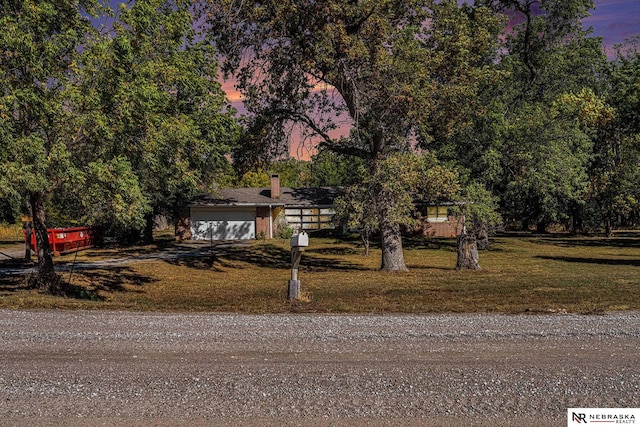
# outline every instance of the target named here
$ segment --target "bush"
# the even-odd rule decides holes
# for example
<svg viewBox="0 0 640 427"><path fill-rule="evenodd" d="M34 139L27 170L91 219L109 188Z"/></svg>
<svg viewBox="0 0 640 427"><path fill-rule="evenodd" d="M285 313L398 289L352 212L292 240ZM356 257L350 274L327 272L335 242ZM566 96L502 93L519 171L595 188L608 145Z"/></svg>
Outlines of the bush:
<svg viewBox="0 0 640 427"><path fill-rule="evenodd" d="M284 240L291 239L292 236L294 231L292 227L288 226L284 228L282 228L279 232L279 238L284 239Z"/></svg>

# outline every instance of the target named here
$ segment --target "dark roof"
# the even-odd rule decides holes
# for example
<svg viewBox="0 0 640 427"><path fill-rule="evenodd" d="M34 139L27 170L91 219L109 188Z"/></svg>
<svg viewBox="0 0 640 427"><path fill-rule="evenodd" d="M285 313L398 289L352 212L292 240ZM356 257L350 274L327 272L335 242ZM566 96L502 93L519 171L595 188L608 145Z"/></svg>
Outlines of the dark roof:
<svg viewBox="0 0 640 427"><path fill-rule="evenodd" d="M292 188L282 187L280 199L272 199L270 188L247 188L225 189L220 190L218 194L206 194L196 197L191 201L190 206L299 206L332 206L335 199L340 193L340 189L335 187L305 188Z"/></svg>

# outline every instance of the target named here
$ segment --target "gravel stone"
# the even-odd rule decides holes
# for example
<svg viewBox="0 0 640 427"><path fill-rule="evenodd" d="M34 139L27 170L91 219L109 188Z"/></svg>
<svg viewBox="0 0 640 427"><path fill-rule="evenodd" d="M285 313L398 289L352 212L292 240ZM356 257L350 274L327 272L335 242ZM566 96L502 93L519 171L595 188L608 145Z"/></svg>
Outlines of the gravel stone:
<svg viewBox="0 0 640 427"><path fill-rule="evenodd" d="M302 315L296 314L254 315L0 310L0 425L210 425L373 426L410 425L549 426L566 425L567 407L638 407L640 402L640 313L630 312L591 316L567 314L541 315Z"/></svg>

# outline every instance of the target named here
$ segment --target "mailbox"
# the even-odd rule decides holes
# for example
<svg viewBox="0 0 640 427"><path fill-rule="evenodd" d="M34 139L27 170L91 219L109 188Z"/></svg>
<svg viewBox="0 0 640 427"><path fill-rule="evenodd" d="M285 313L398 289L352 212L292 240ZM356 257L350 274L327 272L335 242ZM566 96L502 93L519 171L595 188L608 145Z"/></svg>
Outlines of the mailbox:
<svg viewBox="0 0 640 427"><path fill-rule="evenodd" d="M306 247L309 245L309 241L308 236L303 230L301 233L293 236L290 241L290 245L292 248L301 247Z"/></svg>
<svg viewBox="0 0 640 427"><path fill-rule="evenodd" d="M303 230L302 232L294 236L290 239L291 253L291 261L292 265L291 270L291 279L288 283L288 299L291 301L296 300L300 298L300 281L298 278L298 270L303 252L305 247L309 245L308 235Z"/></svg>

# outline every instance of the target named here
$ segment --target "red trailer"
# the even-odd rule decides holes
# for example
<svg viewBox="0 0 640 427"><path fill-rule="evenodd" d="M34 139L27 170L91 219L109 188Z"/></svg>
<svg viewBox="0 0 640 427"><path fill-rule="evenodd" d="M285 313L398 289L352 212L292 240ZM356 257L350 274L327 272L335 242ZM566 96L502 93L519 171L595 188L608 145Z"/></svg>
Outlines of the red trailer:
<svg viewBox="0 0 640 427"><path fill-rule="evenodd" d="M71 228L53 228L47 230L49 243L54 256L65 254L94 247L101 241L101 234L97 228L93 227L73 227ZM35 231L31 232L31 245L32 250L36 251L36 240ZM25 242L26 240L26 230L25 233Z"/></svg>

